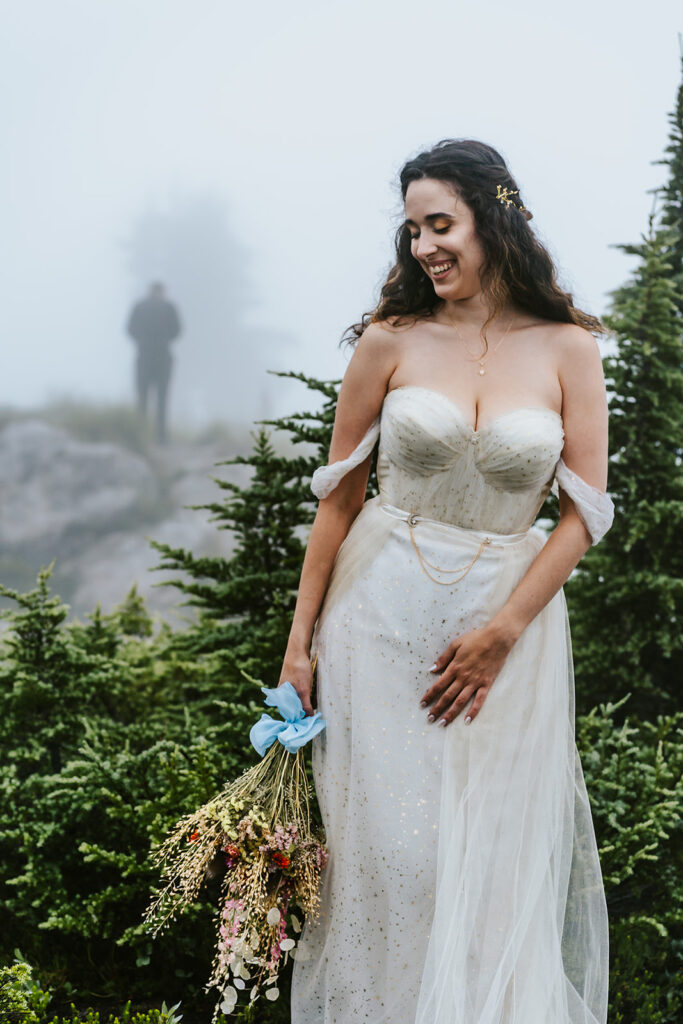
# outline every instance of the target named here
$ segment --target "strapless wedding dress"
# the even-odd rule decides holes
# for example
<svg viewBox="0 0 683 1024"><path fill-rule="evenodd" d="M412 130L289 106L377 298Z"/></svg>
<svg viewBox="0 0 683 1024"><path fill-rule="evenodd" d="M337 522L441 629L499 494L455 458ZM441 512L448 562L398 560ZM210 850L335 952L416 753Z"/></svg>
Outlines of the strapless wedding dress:
<svg viewBox="0 0 683 1024"><path fill-rule="evenodd" d="M551 487L561 486L574 501L595 544L613 522L610 497L580 479L561 459L565 433L560 415L544 407L515 408L475 431L454 401L430 389L410 385L390 391L379 416L350 457L315 471L313 493L322 498L378 444L379 495L365 503L340 548L313 637L312 651L318 653L317 700L327 728L312 740L312 766L331 857L323 875L320 916L306 919L293 966L291 1024L605 1024L607 1010L608 938L606 904L590 809L574 735L574 677L567 608L562 588L525 629L510 652L477 717L467 726L464 711L445 728L429 721L419 701L434 679L428 669L452 639L491 620L526 572L548 538L533 523Z"/></svg>

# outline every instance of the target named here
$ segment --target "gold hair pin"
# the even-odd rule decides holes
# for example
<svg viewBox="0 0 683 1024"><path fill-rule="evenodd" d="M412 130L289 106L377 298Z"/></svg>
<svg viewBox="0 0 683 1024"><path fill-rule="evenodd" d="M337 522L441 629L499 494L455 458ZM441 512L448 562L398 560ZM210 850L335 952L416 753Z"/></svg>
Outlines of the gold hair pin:
<svg viewBox="0 0 683 1024"><path fill-rule="evenodd" d="M508 205L512 204L521 211L527 209L523 205L519 205L510 197L519 194L519 190L508 190L506 187L504 188L498 183L496 197L499 201Z"/></svg>

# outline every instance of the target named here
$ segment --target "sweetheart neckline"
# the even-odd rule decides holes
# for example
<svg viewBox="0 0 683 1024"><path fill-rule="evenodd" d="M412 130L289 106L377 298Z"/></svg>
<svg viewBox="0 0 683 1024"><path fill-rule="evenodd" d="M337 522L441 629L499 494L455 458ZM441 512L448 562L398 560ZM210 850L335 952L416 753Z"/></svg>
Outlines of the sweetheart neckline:
<svg viewBox="0 0 683 1024"><path fill-rule="evenodd" d="M540 406L521 406L500 414L478 429L474 428L466 418L459 403L442 392L437 390L419 385L401 385L389 390L385 396L385 402L391 394L398 391L413 390L423 391L441 398L456 411L461 422L467 428L471 435L476 436L481 434L501 420L512 415L525 411L533 411L550 414L555 417L563 424L562 416L556 410Z"/></svg>

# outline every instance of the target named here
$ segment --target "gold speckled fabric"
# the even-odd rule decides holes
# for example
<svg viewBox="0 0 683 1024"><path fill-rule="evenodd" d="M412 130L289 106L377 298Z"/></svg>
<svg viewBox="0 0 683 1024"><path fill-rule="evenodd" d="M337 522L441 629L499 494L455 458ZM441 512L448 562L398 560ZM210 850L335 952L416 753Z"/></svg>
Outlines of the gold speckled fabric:
<svg viewBox="0 0 683 1024"><path fill-rule="evenodd" d="M562 419L550 410L533 407L509 411L475 432L449 398L424 388L406 387L388 393L378 425L380 496L366 502L339 551L312 642L318 657L318 706L328 725L312 742L313 770L331 858L323 875L321 915L306 920L295 958L291 1002L291 1024L605 1024L607 1000L607 911L590 809L574 736L574 687L570 632L564 593L561 589L526 628L510 652L476 720L465 726L464 712L445 728L429 721L419 702L434 679L428 669L452 639L485 624L505 602L542 548L547 536L533 523L552 482L563 445Z"/></svg>

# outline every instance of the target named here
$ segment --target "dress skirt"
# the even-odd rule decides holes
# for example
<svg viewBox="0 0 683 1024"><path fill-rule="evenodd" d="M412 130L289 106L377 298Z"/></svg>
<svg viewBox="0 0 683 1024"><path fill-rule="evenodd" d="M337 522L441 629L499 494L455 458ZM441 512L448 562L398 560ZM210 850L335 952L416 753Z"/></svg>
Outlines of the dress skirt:
<svg viewBox="0 0 683 1024"><path fill-rule="evenodd" d="M291 1024L602 1024L606 1016L607 911L590 809L574 735L574 683L570 633L564 592L561 588L515 642L477 717L467 726L464 711L445 727L429 722L420 701L435 678L428 670L452 640L490 621L525 574L547 539L536 526L518 534L498 534L417 519L411 527L403 514L375 498L365 504L340 549L313 638L312 651L318 653L317 706L327 725L312 741L312 766L330 857L323 874L320 914L306 919L295 957L291 1002Z"/></svg>

